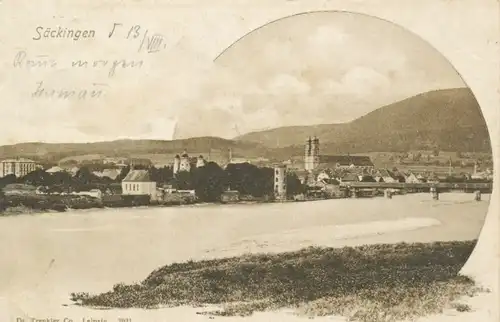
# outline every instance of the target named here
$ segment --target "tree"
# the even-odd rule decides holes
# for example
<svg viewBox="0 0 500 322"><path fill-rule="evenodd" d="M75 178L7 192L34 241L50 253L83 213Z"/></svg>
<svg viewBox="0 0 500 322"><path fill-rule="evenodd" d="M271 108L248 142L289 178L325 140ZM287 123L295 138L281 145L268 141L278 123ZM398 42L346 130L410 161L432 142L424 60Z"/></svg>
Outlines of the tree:
<svg viewBox="0 0 500 322"><path fill-rule="evenodd" d="M118 182L122 182L123 180L127 175L130 171L130 166L125 166L127 167L122 168L119 175L116 177L115 181Z"/></svg>
<svg viewBox="0 0 500 322"><path fill-rule="evenodd" d="M199 168L195 168L193 172L193 185L195 189L196 195L201 201L210 202L219 201L222 193L227 185L226 174L222 168L218 164L214 162L208 162L207 164Z"/></svg>
<svg viewBox="0 0 500 322"><path fill-rule="evenodd" d="M243 195L250 195L256 197L260 197L272 194L273 190L274 170L271 168L260 168L254 165L247 163L242 163L240 164L230 164L226 167L225 171L227 175L227 181L230 188L238 191Z"/></svg>
<svg viewBox="0 0 500 322"><path fill-rule="evenodd" d="M290 171L287 175L287 194L288 196L292 196L303 193L305 191L304 186L301 182L296 173Z"/></svg>
<svg viewBox="0 0 500 322"><path fill-rule="evenodd" d="M55 172L57 173L50 174L48 177L45 185L50 186L55 186L53 185L62 186L71 186L74 182L73 178L72 177L69 173L65 172Z"/></svg>
<svg viewBox="0 0 500 322"><path fill-rule="evenodd" d="M4 192L0 190L0 211L4 211L6 209L7 205L7 204Z"/></svg>
<svg viewBox="0 0 500 322"><path fill-rule="evenodd" d="M6 185L16 183L17 179L17 178L14 174L10 174L4 177L0 178L0 187L5 187Z"/></svg>
<svg viewBox="0 0 500 322"><path fill-rule="evenodd" d="M99 182L99 178L92 173L88 167L84 166L77 171L75 178L76 179L81 183L85 185L88 185L94 183Z"/></svg>
<svg viewBox="0 0 500 322"><path fill-rule="evenodd" d="M273 194L274 190L274 169L266 167L262 167L264 168L259 168L259 179L255 188L257 189L255 195L256 197L260 197Z"/></svg>
<svg viewBox="0 0 500 322"><path fill-rule="evenodd" d="M158 184L164 183L170 181L173 177L173 169L174 168L165 166L166 167L160 168L151 167L150 170L151 180L155 181Z"/></svg>
<svg viewBox="0 0 500 322"><path fill-rule="evenodd" d="M193 177L191 172L185 171L181 171L176 174L175 179L176 184L178 189L181 190L191 190L193 187L192 177Z"/></svg>
<svg viewBox="0 0 500 322"><path fill-rule="evenodd" d="M41 169L37 169L37 170L31 172L19 179L19 182L22 183L37 186L45 186L49 185L50 175L50 174Z"/></svg>

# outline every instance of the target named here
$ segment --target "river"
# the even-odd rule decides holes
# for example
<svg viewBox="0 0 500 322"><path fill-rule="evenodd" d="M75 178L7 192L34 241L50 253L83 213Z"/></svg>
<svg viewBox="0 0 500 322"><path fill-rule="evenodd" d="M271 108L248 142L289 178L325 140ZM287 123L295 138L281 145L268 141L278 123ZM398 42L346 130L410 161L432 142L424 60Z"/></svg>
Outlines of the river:
<svg viewBox="0 0 500 322"><path fill-rule="evenodd" d="M95 310L72 306L69 300L69 292L97 292L109 290L114 284L121 282L129 283L142 280L153 270L163 265L184 260L231 256L247 252L286 251L314 245L332 246L336 247L371 243L422 242L437 240L465 240L477 238L487 213L490 195L483 195L483 201L475 202L473 194L455 193L442 193L439 201L432 200L429 194L395 196L391 199L380 198L327 200L297 203L237 205L201 205L161 208L87 210L64 213L10 216L0 218L0 249L1 259L0 284L0 321L16 321L16 317L56 318L63 322L64 316L79 322L85 317L94 319L105 318L109 321L118 321L117 316L133 318L137 321L173 321L164 310L141 311L137 310ZM190 309L165 309L175 312L177 319L208 319L208 317L196 315Z"/></svg>

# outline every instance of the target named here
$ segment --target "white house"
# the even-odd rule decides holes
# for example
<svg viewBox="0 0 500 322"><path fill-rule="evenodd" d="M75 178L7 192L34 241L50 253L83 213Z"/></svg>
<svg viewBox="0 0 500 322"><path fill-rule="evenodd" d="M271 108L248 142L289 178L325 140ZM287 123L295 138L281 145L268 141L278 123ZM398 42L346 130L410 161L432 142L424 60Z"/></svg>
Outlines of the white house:
<svg viewBox="0 0 500 322"><path fill-rule="evenodd" d="M157 191L156 186L156 182L152 181L147 170L130 170L126 177L122 180L122 195L130 195L137 196L144 195L155 196Z"/></svg>

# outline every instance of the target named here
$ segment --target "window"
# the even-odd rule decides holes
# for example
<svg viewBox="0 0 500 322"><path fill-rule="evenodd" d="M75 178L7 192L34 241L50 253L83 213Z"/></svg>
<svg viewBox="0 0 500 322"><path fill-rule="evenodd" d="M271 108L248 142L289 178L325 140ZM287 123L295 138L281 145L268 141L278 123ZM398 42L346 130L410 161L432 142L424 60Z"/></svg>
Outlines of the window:
<svg viewBox="0 0 500 322"><path fill-rule="evenodd" d="M279 180L279 178L277 176L275 179L275 182L278 182Z"/></svg>

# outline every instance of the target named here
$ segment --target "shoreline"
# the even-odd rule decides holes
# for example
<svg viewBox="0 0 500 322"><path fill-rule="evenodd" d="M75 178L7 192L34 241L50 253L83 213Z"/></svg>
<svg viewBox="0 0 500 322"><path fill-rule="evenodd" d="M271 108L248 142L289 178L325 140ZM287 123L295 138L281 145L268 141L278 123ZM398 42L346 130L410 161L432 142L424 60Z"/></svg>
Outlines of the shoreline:
<svg viewBox="0 0 500 322"><path fill-rule="evenodd" d="M61 211L54 209L38 209L25 206L21 206L9 207L0 212L0 217L27 216L50 214L66 213L89 212L99 210L131 209L153 209L160 208L183 207L195 207L218 206L234 206L253 205L276 204L301 203L309 202L308 203L331 200L362 200L385 199L383 196L374 196L372 197L367 197L351 198L347 197L339 198L319 198L303 200L295 200L291 199L287 200L271 200L261 201L257 200L251 201L223 202L203 202L175 203L168 204L152 203L145 205L136 205L110 206L79 208L68 207ZM404 195L422 195L428 193L412 193ZM490 198L483 200L489 202ZM454 194L452 191L446 194ZM458 195L463 193L454 193ZM483 194L489 196L492 194ZM15 209L21 209L18 211Z"/></svg>

